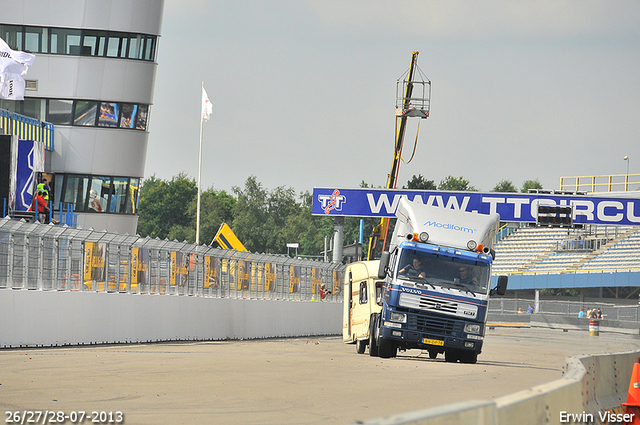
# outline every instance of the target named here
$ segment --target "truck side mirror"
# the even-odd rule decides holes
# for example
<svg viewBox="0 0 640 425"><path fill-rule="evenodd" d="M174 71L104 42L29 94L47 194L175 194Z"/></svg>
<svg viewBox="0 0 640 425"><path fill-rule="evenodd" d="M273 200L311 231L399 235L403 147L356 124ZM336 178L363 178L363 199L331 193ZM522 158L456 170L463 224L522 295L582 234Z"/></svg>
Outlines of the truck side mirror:
<svg viewBox="0 0 640 425"><path fill-rule="evenodd" d="M498 280L496 288L492 289L490 293L490 295L492 295L496 294L502 296L506 294L507 287L508 283L508 276L502 275L498 277Z"/></svg>
<svg viewBox="0 0 640 425"><path fill-rule="evenodd" d="M381 257L379 261L378 276L379 279L383 279L385 278L387 274L389 261L390 257L390 253L387 251L383 251L381 255Z"/></svg>

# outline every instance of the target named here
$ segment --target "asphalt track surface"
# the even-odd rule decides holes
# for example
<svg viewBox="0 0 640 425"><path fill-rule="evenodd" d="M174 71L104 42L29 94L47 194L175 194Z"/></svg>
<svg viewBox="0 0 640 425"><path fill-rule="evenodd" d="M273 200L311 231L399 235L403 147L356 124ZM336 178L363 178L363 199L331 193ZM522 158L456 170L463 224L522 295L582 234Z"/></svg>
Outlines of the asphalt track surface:
<svg viewBox="0 0 640 425"><path fill-rule="evenodd" d="M588 332L499 327L488 331L483 351L476 365L446 363L442 356L432 360L418 350L402 351L396 359L383 359L357 354L354 345L343 344L340 337L148 344L0 350L0 405L4 423L8 423L9 411L61 411L68 415L72 412L122 412L126 424L347 424L450 403L474 399L491 399L561 378L566 356L620 352L640 349L640 339L633 335L600 333L598 337L589 337Z"/></svg>

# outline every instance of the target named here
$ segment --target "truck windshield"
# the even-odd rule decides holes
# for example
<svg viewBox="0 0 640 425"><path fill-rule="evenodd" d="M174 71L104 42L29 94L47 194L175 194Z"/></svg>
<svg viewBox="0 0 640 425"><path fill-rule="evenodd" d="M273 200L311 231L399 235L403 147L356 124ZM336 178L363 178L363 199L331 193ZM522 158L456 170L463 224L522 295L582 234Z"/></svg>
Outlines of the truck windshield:
<svg viewBox="0 0 640 425"><path fill-rule="evenodd" d="M490 269L488 264L477 264L473 262L447 257L437 257L415 250L402 250L399 258L397 270L397 278L409 280L421 286L435 286L454 287L466 291L470 291L474 293L486 293L490 280Z"/></svg>

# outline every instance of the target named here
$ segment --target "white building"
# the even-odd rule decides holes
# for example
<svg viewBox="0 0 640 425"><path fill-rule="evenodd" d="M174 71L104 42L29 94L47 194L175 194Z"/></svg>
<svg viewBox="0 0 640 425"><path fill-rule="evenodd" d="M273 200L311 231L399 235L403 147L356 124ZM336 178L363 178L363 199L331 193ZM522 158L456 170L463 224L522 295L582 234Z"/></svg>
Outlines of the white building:
<svg viewBox="0 0 640 425"><path fill-rule="evenodd" d="M0 100L0 108L55 124L54 149L46 152L45 170L53 180L54 210L58 211L61 203L65 211L71 206L77 215L79 227L122 233L136 234L139 188L144 171L149 132L149 123L157 63L156 57L165 0L24 0L16 2L4 2L0 16L0 36L14 49L34 53L36 58L26 77L27 87L24 101Z"/></svg>

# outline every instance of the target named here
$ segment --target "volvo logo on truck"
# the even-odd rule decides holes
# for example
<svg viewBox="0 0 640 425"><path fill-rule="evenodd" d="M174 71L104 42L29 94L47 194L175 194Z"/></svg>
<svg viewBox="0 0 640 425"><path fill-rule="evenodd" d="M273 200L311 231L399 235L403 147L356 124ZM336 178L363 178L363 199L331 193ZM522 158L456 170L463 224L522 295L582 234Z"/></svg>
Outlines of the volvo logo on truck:
<svg viewBox="0 0 640 425"><path fill-rule="evenodd" d="M423 292L418 289L407 288L403 286L402 288L401 286L401 290L405 292L416 294L420 295Z"/></svg>

